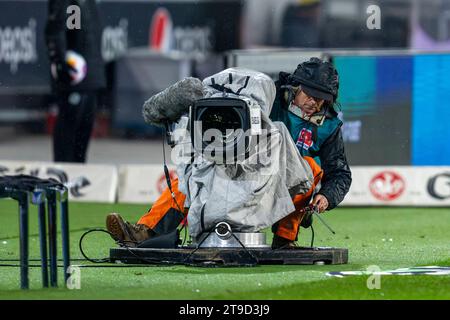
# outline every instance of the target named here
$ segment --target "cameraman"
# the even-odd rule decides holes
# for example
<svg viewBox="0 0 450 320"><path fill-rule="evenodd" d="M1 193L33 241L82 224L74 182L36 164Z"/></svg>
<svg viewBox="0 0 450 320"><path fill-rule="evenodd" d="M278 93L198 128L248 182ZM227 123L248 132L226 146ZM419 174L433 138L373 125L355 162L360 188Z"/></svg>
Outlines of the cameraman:
<svg viewBox="0 0 450 320"><path fill-rule="evenodd" d="M331 64L312 57L310 61L300 64L293 74L281 73L279 79L276 83L277 93L270 117L274 121L282 121L289 130L301 155L307 160L315 174L315 180L322 178L322 171L318 170L316 162L321 164L324 175L321 181L322 186L318 193L313 196L313 188L307 194L295 196L293 200L296 210L273 226L274 237L272 245L273 249L294 247L300 225L308 227L312 221L302 221L305 215L304 208L308 206L312 198L312 204L320 212L333 209L341 202L348 191L351 183L351 174L345 155L343 141L340 128L343 123L337 118L337 114L333 107L337 99L338 87L338 77L337 72ZM157 234L161 234L181 222L183 216L176 207L178 203L182 208L186 197L178 189L178 180L174 180L171 185L177 202L173 201L168 187L148 212L135 224L124 221L119 214L115 213L108 215L106 223L108 230L112 233L115 240L134 242L140 242ZM187 214L186 207L183 214Z"/></svg>
<svg viewBox="0 0 450 320"><path fill-rule="evenodd" d="M49 59L52 66L53 80L52 86L58 107L58 115L53 136L53 146L54 162L85 162L87 150L95 118L98 90L106 86L104 63L101 54L101 28L99 24L99 16L95 0L48 0L48 18L45 33ZM69 66L66 53L70 50L80 55L86 60L86 75L82 81L75 84L70 72L77 72ZM69 29L67 22L70 16L67 12L70 6L79 7L80 21L79 29Z"/></svg>
<svg viewBox="0 0 450 320"><path fill-rule="evenodd" d="M297 69L291 74L281 72L276 82L277 94L270 117L274 121L283 121L288 128L301 155L305 157L313 157L316 162L321 165L324 174L321 180L321 188L314 196L311 203L320 212L333 209L343 200L351 185L351 172L346 159L343 140L341 131L342 121L338 119L334 106L337 100L339 85L338 73L331 63L323 61L317 58L313 58L308 61L298 65ZM304 218L300 208L308 204L309 200L298 202L294 199L297 211L280 221L282 225L289 225L289 220L294 227L288 230L278 224L273 226L274 238L272 247L291 246L297 235L299 222Z"/></svg>

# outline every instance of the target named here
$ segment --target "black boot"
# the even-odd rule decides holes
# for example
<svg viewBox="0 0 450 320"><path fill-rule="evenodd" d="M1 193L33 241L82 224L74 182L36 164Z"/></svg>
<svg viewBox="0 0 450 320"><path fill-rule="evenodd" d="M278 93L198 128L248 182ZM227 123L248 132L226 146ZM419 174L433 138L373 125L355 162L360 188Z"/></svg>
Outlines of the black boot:
<svg viewBox="0 0 450 320"><path fill-rule="evenodd" d="M295 241L292 241L279 236L275 234L273 238L272 245L273 246L271 246L273 250L280 249L292 249L296 247L297 247Z"/></svg>

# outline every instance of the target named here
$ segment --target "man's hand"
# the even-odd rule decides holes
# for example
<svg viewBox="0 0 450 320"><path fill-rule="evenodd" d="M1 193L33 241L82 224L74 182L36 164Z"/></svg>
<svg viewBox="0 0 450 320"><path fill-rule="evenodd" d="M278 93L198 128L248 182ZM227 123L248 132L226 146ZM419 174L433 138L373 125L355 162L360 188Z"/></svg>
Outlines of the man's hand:
<svg viewBox="0 0 450 320"><path fill-rule="evenodd" d="M328 208L329 204L329 203L327 199L324 195L320 194L316 194L313 199L312 204L313 205L317 207L320 214L321 213L323 212Z"/></svg>

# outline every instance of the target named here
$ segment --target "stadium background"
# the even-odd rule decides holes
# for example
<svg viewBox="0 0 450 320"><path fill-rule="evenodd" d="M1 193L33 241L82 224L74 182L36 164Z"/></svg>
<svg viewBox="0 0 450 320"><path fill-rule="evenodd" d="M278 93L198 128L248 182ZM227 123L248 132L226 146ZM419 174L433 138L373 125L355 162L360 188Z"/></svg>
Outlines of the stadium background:
<svg viewBox="0 0 450 320"><path fill-rule="evenodd" d="M383 270L421 266L449 266L448 228L450 200L450 128L447 124L449 116L450 72L450 0L321 0L195 0L103 0L99 2L103 25L102 54L107 63L108 88L103 92L87 163L83 165L52 163L51 135L57 110L50 92L49 68L43 33L46 17L46 0L0 0L0 175L23 173L55 178L65 183L70 189L70 243L72 257L81 268L81 290L41 289L41 268L32 267L30 273L31 291L19 291L19 271L16 265L20 249L17 204L12 200L0 200L0 299L320 299L450 299L450 278L446 276L383 276L380 290L369 290L366 276L331 278L326 272L363 271L374 264ZM331 59L338 69L341 77L340 99L347 156L353 172L353 185L343 204L323 217L337 231L334 236L319 222L315 221L315 246L349 248L348 265L283 266L279 265L251 268L195 268L186 266L139 268L120 265L94 265L82 259L77 242L85 230L103 226L107 212L118 212L133 223L146 211L165 186L162 165L161 130L144 124L140 110L145 99L183 77L190 75L202 78L229 66L243 66L261 71L276 77L279 71L290 71L311 55ZM88 238L84 247L90 257L105 257L114 243L106 234ZM39 259L38 222L35 209L30 215L30 259ZM375 4L381 8L381 30L367 28L368 7ZM303 246L311 244L311 230L301 229L298 243ZM268 229L266 234L270 243L272 234ZM165 148L170 163L170 149Z"/></svg>
<svg viewBox="0 0 450 320"><path fill-rule="evenodd" d="M333 61L341 76L340 101L344 123L343 131L348 159L354 171L354 185L344 205L450 205L449 179L450 153L450 128L446 123L450 110L447 106L450 92L449 70L450 66L450 25L447 20L450 1L428 1L425 9L421 1L362 1L350 0L328 1L202 1L125 1L107 0L99 2L103 27L102 54L107 64L108 88L104 91L88 156L88 165L84 167L51 164L51 135L57 110L50 92L50 76L43 32L46 19L46 1L32 0L19 2L0 0L0 153L0 173L23 172L49 176L49 166L66 172L68 183L78 181L85 194L73 198L81 201L140 202L154 201L161 189L161 130L144 123L141 113L142 103L150 96L185 76L204 77L230 66L246 67L265 72L276 78L278 71L291 71L302 61L314 55ZM373 3L381 9L381 30L370 29L365 25L369 15L367 9ZM102 187L103 176L113 175L106 188ZM122 197L123 194L142 195L137 198ZM145 179L132 180L145 173Z"/></svg>

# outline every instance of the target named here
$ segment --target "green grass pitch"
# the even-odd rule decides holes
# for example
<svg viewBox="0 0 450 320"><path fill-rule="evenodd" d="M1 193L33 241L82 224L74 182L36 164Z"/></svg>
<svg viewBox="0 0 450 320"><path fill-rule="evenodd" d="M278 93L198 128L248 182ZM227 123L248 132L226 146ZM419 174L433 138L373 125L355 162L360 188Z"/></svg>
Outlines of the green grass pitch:
<svg viewBox="0 0 450 320"><path fill-rule="evenodd" d="M59 269L60 289L41 289L40 267L30 268L30 291L19 291L19 271L17 267L0 266L0 299L227 299L450 299L450 276L381 276L381 289L368 290L366 276L335 278L325 275L329 271L364 270L371 265L378 265L382 270L405 267L432 265L450 266L450 208L340 208L324 215L327 220L337 232L334 236L316 219L315 223L316 237L315 246L326 246L345 247L349 249L349 264L333 266L261 266L250 268L199 268L180 266L153 266L128 268L100 267L81 268L81 289L71 290L62 287L62 268ZM104 227L105 215L109 212L119 212L129 221L136 221L149 207L141 205L123 205L70 203L70 223L71 253L73 258L82 258L77 245L82 232L94 227ZM0 206L0 264L16 263L3 261L18 258L18 210L15 201L1 200ZM105 233L86 237L85 247L87 255L98 258L107 256L109 248L115 244ZM36 210L32 208L30 222L30 258L39 259L39 248ZM301 229L299 244L308 245L310 240L310 230ZM73 264L92 265L88 262L74 260Z"/></svg>

